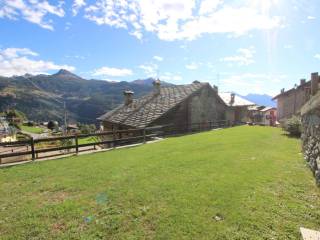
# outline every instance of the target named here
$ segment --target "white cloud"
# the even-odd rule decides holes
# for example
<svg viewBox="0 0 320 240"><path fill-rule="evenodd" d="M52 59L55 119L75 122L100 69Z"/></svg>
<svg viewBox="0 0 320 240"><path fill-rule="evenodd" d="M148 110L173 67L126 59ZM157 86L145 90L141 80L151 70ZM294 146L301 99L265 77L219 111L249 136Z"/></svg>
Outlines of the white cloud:
<svg viewBox="0 0 320 240"><path fill-rule="evenodd" d="M158 69L158 65L153 63L146 63L148 64L143 64L138 67L143 70L145 74L149 77L155 77L157 74Z"/></svg>
<svg viewBox="0 0 320 240"><path fill-rule="evenodd" d="M95 70L94 71L92 75L95 76L105 76L118 77L122 77L129 76L133 74L132 70L124 68L116 68L104 66L104 67L99 68Z"/></svg>
<svg viewBox="0 0 320 240"><path fill-rule="evenodd" d="M146 32L151 32L156 34L160 39L169 41L178 40L192 40L202 36L203 34L212 33L225 33L239 35L245 34L253 30L266 30L280 27L282 19L277 16L271 16L260 9L254 7L246 1L238 1L234 0L227 3L222 0L204 0L200 1L192 0L133 0L129 1L121 0L99 0L95 3L90 5L85 8L85 17L99 25L108 25L112 27L127 29L131 35L135 36L140 40Z"/></svg>
<svg viewBox="0 0 320 240"><path fill-rule="evenodd" d="M230 74L226 76L221 79L221 86L223 90L230 91L235 91L240 94L244 95L250 93L268 94L272 96L278 92L278 89L274 89L274 86L278 86L281 83L288 79L286 75L268 74L262 74L246 73L238 75L234 74Z"/></svg>
<svg viewBox="0 0 320 240"><path fill-rule="evenodd" d="M34 52L27 48L9 48L2 50L0 53L3 57L8 59L17 58L19 56L27 55L34 56L38 56L38 54Z"/></svg>
<svg viewBox="0 0 320 240"><path fill-rule="evenodd" d="M184 66L186 67L186 68L190 70L194 70L198 69L199 65L202 65L199 63L193 62Z"/></svg>
<svg viewBox="0 0 320 240"><path fill-rule="evenodd" d="M154 56L153 59L160 62L163 61L163 57L158 56Z"/></svg>
<svg viewBox="0 0 320 240"><path fill-rule="evenodd" d="M37 74L44 73L51 70L66 69L70 71L74 71L76 69L72 66L66 65L59 65L54 63L50 61L36 60L32 58L39 56L37 53L27 48L8 48L6 49L0 49L0 76L7 76L7 77L15 75L23 75L27 73L32 74Z"/></svg>
<svg viewBox="0 0 320 240"><path fill-rule="evenodd" d="M287 49L292 49L293 47L293 45L289 44L284 45L284 48Z"/></svg>
<svg viewBox="0 0 320 240"><path fill-rule="evenodd" d="M253 58L255 53L255 51L254 47L250 47L248 48L241 48L237 50L237 55L230 56L222 58L219 60L222 62L236 63L240 66L246 65L244 66L246 66L251 64L255 62Z"/></svg>
<svg viewBox="0 0 320 240"><path fill-rule="evenodd" d="M200 9L199 11L200 15L204 14L211 13L224 1L221 0L203 0L200 5Z"/></svg>
<svg viewBox="0 0 320 240"><path fill-rule="evenodd" d="M315 54L314 57L315 58L319 60L320 60L320 54Z"/></svg>
<svg viewBox="0 0 320 240"><path fill-rule="evenodd" d="M182 77L180 75L169 72L165 72L165 73L160 75L160 80L170 82L178 82L182 80Z"/></svg>
<svg viewBox="0 0 320 240"><path fill-rule="evenodd" d="M0 18L7 18L13 20L18 20L19 18L23 18L30 22L38 25L45 29L52 30L54 29L52 25L52 20L47 20L45 19L47 15L51 14L60 17L64 17L65 13L62 7L63 2L61 2L57 5L52 5L46 0L41 1L37 0L31 0L27 1L23 0L2 0L0 7Z"/></svg>
<svg viewBox="0 0 320 240"><path fill-rule="evenodd" d="M307 16L307 19L310 20L315 20L317 18L313 16Z"/></svg>
<svg viewBox="0 0 320 240"><path fill-rule="evenodd" d="M76 16L81 8L85 6L86 4L85 0L75 0L73 1L72 10L73 16Z"/></svg>

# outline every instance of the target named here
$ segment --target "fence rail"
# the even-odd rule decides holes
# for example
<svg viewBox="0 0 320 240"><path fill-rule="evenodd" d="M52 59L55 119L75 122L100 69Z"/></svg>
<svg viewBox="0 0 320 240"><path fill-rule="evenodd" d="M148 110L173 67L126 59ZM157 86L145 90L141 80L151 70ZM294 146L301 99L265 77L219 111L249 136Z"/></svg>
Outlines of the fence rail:
<svg viewBox="0 0 320 240"><path fill-rule="evenodd" d="M26 140L8 143L0 143L0 147L4 148L12 147L12 152L0 153L0 164L4 163L3 159L14 158L23 156L29 160L35 160L39 158L53 156L40 156L38 155L51 152L57 155L70 154L70 150L77 154L85 148L91 147L93 146L95 150L98 145L101 148L113 148L115 147L134 143L145 142L156 137L190 133L209 130L211 129L229 126L227 121L220 121L216 122L196 123L176 126L172 125L166 125L150 127L142 129L132 129L100 132L89 134L80 134L52 137L37 139L30 138L30 140ZM100 140L86 143L79 143L79 139L90 138L89 137L96 138ZM54 143L53 146L41 148L40 145L47 143ZM22 161L16 159L12 161ZM93 149L84 149L88 151ZM60 142L60 146L56 145ZM68 152L60 152L66 150Z"/></svg>

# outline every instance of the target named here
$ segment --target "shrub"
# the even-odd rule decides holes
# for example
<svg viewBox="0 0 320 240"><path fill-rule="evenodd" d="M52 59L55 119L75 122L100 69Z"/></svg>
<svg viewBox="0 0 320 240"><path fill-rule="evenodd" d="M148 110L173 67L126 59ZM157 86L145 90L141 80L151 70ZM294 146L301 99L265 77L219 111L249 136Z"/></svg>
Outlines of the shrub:
<svg viewBox="0 0 320 240"><path fill-rule="evenodd" d="M87 134L94 133L96 130L96 126L93 124L79 124L78 126L81 133L83 134Z"/></svg>
<svg viewBox="0 0 320 240"><path fill-rule="evenodd" d="M295 136L299 137L301 134L301 129L302 129L301 125L301 121L299 117L295 116L294 116L291 118L286 120L286 122L284 124L283 129L288 132L291 136Z"/></svg>

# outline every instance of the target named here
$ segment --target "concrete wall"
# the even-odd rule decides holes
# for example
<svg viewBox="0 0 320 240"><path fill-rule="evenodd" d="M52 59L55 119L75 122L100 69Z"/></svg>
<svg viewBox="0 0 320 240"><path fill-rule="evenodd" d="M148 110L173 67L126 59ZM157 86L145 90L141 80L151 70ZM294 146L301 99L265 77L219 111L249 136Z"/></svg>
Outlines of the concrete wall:
<svg viewBox="0 0 320 240"><path fill-rule="evenodd" d="M303 150L305 159L309 165L316 179L317 184L320 185L320 91L316 96L312 97L303 107L301 110L302 120L302 136Z"/></svg>

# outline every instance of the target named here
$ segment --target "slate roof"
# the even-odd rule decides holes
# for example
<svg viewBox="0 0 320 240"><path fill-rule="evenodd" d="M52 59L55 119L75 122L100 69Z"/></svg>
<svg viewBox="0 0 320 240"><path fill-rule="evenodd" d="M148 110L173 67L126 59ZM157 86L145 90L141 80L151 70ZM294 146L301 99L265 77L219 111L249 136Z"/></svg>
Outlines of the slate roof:
<svg viewBox="0 0 320 240"><path fill-rule="evenodd" d="M271 99L274 100L275 100L282 96L290 94L292 92L297 90L298 89L306 87L311 87L311 80L310 80L306 82L297 86L298 87L294 87L286 91L280 93Z"/></svg>
<svg viewBox="0 0 320 240"><path fill-rule="evenodd" d="M221 92L223 93L219 93L219 95L228 107L229 106L251 106L256 105L256 104L245 99L237 95L235 95L234 103L232 105L231 102L231 92Z"/></svg>
<svg viewBox="0 0 320 240"><path fill-rule="evenodd" d="M311 80L308 81L302 84L298 85L297 86L286 91L282 92L271 99L274 100L275 100L282 96L284 96L290 94L290 93L298 90L298 89L305 88L310 88L311 86ZM320 78L318 81L318 84L320 84Z"/></svg>
<svg viewBox="0 0 320 240"><path fill-rule="evenodd" d="M121 124L132 127L138 128L142 128L147 126L161 116L199 90L205 86L211 86L207 83L194 82L194 83L186 85L181 85L167 86L161 87L160 94L151 93L138 99L133 99L133 102L128 105L121 104L120 106L109 112L99 117L98 120L106 121L114 123Z"/></svg>

